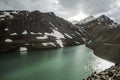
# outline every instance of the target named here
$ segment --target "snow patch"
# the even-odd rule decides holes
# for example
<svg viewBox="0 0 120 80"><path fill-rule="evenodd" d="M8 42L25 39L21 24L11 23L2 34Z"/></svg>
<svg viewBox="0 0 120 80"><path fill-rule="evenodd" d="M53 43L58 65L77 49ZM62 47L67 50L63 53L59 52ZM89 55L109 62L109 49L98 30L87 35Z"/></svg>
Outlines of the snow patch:
<svg viewBox="0 0 120 80"><path fill-rule="evenodd" d="M29 50L25 47L20 47L20 51L26 51Z"/></svg>
<svg viewBox="0 0 120 80"><path fill-rule="evenodd" d="M6 39L5 42L12 42L14 41L10 39Z"/></svg>
<svg viewBox="0 0 120 80"><path fill-rule="evenodd" d="M36 39L48 39L48 37L49 36L45 35L42 37L36 37Z"/></svg>
<svg viewBox="0 0 120 80"><path fill-rule="evenodd" d="M91 40L87 43L89 44L93 41Z"/></svg>
<svg viewBox="0 0 120 80"><path fill-rule="evenodd" d="M6 16L9 16L9 19L13 19L14 17L12 15L11 16L9 12L4 12L5 17Z"/></svg>
<svg viewBox="0 0 120 80"><path fill-rule="evenodd" d="M73 33L72 36L75 36Z"/></svg>
<svg viewBox="0 0 120 80"><path fill-rule="evenodd" d="M8 12L4 12L4 15L10 15L10 13Z"/></svg>
<svg viewBox="0 0 120 80"><path fill-rule="evenodd" d="M79 32L75 31L75 33L78 33L76 34L81 35Z"/></svg>
<svg viewBox="0 0 120 80"><path fill-rule="evenodd" d="M34 34L32 35L37 34L43 34L39 32L39 33L30 32L30 34Z"/></svg>
<svg viewBox="0 0 120 80"><path fill-rule="evenodd" d="M64 35L71 39L73 38L69 35L65 33L64 34Z"/></svg>
<svg viewBox="0 0 120 80"><path fill-rule="evenodd" d="M56 40L57 44L61 47L64 47L63 44L62 40Z"/></svg>
<svg viewBox="0 0 120 80"><path fill-rule="evenodd" d="M65 38L63 34L62 34L58 31L53 29L54 34L52 34L56 37L58 38L56 39Z"/></svg>
<svg viewBox="0 0 120 80"><path fill-rule="evenodd" d="M81 37L83 41L85 41L87 40L83 37Z"/></svg>
<svg viewBox="0 0 120 80"><path fill-rule="evenodd" d="M28 32L26 30L21 34L27 34Z"/></svg>
<svg viewBox="0 0 120 80"><path fill-rule="evenodd" d="M57 26L56 28L49 20L50 25L55 29L58 30Z"/></svg>
<svg viewBox="0 0 120 80"><path fill-rule="evenodd" d="M114 23L110 24L112 25L107 25L111 28L117 27L118 26Z"/></svg>
<svg viewBox="0 0 120 80"><path fill-rule="evenodd" d="M12 36L13 35L17 35L17 33L11 33L10 35Z"/></svg>
<svg viewBox="0 0 120 80"><path fill-rule="evenodd" d="M30 34L36 34L34 32L30 32Z"/></svg>
<svg viewBox="0 0 120 80"><path fill-rule="evenodd" d="M58 39L65 38L63 34L58 31L53 29L53 33L45 33L45 35L53 36L57 38L55 39Z"/></svg>
<svg viewBox="0 0 120 80"><path fill-rule="evenodd" d="M38 32L40 33L36 33L42 35L42 33Z"/></svg>
<svg viewBox="0 0 120 80"><path fill-rule="evenodd" d="M3 18L1 19L0 20L6 20Z"/></svg>
<svg viewBox="0 0 120 80"><path fill-rule="evenodd" d="M14 14L19 14L15 11L14 12L10 12Z"/></svg>
<svg viewBox="0 0 120 80"><path fill-rule="evenodd" d="M0 19L1 18L5 17L5 15L0 15Z"/></svg>
<svg viewBox="0 0 120 80"><path fill-rule="evenodd" d="M50 42L48 43L42 43L43 46L48 46L49 45L56 46L54 43Z"/></svg>
<svg viewBox="0 0 120 80"><path fill-rule="evenodd" d="M76 44L82 44L79 42L75 41Z"/></svg>
<svg viewBox="0 0 120 80"><path fill-rule="evenodd" d="M8 28L3 29L6 31L8 31Z"/></svg>

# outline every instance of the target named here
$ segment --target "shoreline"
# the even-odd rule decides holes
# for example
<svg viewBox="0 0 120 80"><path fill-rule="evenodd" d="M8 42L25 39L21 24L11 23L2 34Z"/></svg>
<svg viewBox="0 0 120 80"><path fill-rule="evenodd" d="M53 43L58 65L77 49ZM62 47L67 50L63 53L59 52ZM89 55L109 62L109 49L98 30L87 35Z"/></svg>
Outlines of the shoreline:
<svg viewBox="0 0 120 80"><path fill-rule="evenodd" d="M82 80L120 80L120 63L116 63L115 65L110 67L111 68L106 69L103 71L102 71L99 73L94 72L92 75L85 79Z"/></svg>

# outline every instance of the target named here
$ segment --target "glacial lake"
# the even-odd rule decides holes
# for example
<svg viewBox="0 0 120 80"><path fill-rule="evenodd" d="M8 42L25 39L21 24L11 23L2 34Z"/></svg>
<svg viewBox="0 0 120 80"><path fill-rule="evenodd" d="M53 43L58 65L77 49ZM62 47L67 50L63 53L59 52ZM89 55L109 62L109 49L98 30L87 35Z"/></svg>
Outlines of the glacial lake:
<svg viewBox="0 0 120 80"><path fill-rule="evenodd" d="M84 79L94 72L98 72L102 71L107 68L115 64L97 57L94 55L92 50L88 48L84 45L79 45L81 46L67 47L59 49L48 50L42 51L37 51L27 52L29 53L23 52L19 53L19 52L14 53L10 53L0 54L0 80L80 80Z"/></svg>

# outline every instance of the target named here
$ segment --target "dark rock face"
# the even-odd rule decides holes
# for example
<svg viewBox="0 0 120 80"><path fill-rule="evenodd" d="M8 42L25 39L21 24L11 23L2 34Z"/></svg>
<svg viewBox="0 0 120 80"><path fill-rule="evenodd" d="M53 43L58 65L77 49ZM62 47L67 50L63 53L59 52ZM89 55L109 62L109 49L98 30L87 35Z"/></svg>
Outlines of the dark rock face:
<svg viewBox="0 0 120 80"><path fill-rule="evenodd" d="M120 62L120 55L119 57L120 53L119 55L120 51L120 28L119 24L116 23L112 20L104 15L101 16L91 21L84 24L75 24L83 29L81 30L85 32L81 33L86 36L84 36L86 39L86 44L89 48L93 49L93 50L95 54L96 55L100 57L111 61L116 63Z"/></svg>
<svg viewBox="0 0 120 80"><path fill-rule="evenodd" d="M12 51L17 51L21 48L19 47L25 47L29 50L36 50L45 49L58 48L66 46L69 46L76 45L84 43L83 39L81 38L81 34L75 30L77 30L77 27L73 26L72 24L65 20L56 16L55 14L51 12L47 13L43 13L38 11L28 12L30 11L14 11L8 10L10 11L0 11L0 52L4 52L14 50Z"/></svg>

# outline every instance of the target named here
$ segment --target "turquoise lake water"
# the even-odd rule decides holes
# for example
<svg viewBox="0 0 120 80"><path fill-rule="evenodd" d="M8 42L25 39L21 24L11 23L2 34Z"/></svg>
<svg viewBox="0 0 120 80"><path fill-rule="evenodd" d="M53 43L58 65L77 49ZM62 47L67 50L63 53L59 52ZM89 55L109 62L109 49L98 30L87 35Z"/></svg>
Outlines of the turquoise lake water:
<svg viewBox="0 0 120 80"><path fill-rule="evenodd" d="M22 53L16 52L12 53L0 54L0 80L80 80L84 79L90 75L92 73L96 71L97 72L99 72L107 68L108 68L114 64L110 62L97 57L94 55L92 50L88 48L84 45L79 45L81 46L67 47L59 49L50 50L42 51L23 52L20 52Z"/></svg>

